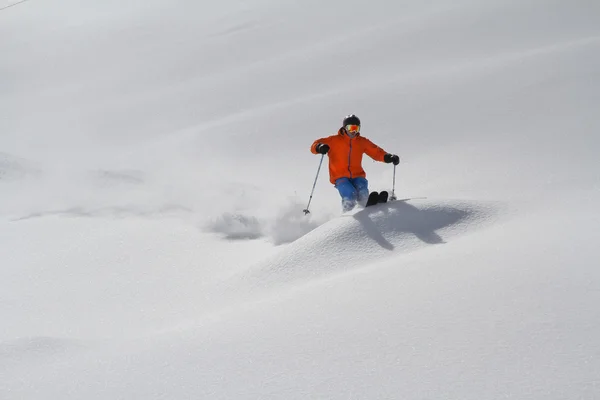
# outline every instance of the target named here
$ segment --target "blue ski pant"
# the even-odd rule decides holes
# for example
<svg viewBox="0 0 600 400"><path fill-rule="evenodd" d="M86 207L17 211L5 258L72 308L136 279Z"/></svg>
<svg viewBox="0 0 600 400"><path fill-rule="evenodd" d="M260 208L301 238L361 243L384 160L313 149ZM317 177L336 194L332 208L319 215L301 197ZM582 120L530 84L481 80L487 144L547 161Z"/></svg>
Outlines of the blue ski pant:
<svg viewBox="0 0 600 400"><path fill-rule="evenodd" d="M357 202L362 205L365 205L369 195L368 183L367 179L361 177L353 178L347 178L340 178L335 181L335 187L339 192L342 199L342 207L344 212L352 209L356 206Z"/></svg>

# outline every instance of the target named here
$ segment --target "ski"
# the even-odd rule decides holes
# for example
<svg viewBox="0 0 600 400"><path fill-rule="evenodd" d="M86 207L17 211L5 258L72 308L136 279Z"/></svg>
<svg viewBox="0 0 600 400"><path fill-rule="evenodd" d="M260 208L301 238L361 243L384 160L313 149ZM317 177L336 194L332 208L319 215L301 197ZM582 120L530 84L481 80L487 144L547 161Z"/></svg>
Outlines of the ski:
<svg viewBox="0 0 600 400"><path fill-rule="evenodd" d="M375 191L374 191L370 193L365 206L366 207L372 206L378 203L379 201L379 193Z"/></svg>
<svg viewBox="0 0 600 400"><path fill-rule="evenodd" d="M387 191L380 191L378 197L378 203L387 203L388 199L388 195L389 196Z"/></svg>
<svg viewBox="0 0 600 400"><path fill-rule="evenodd" d="M366 204L365 207L367 207L382 203L387 203L389 195L387 191L382 191L380 192L374 191L370 193Z"/></svg>

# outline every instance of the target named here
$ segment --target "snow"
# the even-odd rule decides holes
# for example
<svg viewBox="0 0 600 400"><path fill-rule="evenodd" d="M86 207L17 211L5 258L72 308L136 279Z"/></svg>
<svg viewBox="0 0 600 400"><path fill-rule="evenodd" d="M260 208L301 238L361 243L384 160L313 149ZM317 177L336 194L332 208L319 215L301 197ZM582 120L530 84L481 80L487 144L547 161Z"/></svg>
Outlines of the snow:
<svg viewBox="0 0 600 400"><path fill-rule="evenodd" d="M600 266L596 243L600 237L600 124L596 114L600 98L600 3L587 0L392 1L284 0L164 1L0 0L0 360L0 399L357 398L442 399L600 399ZM396 181L397 202L342 214L338 195L322 167L307 217L304 213L320 159L308 150L314 139L335 133L343 116L355 112L363 122L362 134L401 158ZM392 190L393 166L363 159L372 190Z"/></svg>

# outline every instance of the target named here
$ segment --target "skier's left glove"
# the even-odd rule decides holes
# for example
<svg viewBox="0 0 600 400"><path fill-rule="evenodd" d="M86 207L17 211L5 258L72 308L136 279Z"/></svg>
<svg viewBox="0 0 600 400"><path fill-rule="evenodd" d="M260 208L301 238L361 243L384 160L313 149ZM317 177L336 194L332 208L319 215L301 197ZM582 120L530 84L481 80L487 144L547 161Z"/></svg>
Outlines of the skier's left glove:
<svg viewBox="0 0 600 400"><path fill-rule="evenodd" d="M393 163L394 165L398 165L399 163L399 156L391 154L387 153L389 154L385 154L384 158L384 162L387 163Z"/></svg>

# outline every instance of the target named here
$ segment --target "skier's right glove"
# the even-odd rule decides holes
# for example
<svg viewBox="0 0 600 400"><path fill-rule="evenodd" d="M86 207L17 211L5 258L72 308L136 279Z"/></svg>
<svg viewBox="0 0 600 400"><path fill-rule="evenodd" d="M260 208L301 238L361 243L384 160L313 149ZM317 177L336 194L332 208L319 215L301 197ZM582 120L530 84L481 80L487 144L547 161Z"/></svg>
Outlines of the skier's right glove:
<svg viewBox="0 0 600 400"><path fill-rule="evenodd" d="M384 155L384 162L387 163L393 163L394 165L398 165L399 163L399 156L390 154L389 153Z"/></svg>
<svg viewBox="0 0 600 400"><path fill-rule="evenodd" d="M316 145L316 151L321 154L326 154L330 149L329 145L320 143Z"/></svg>

